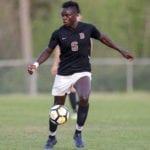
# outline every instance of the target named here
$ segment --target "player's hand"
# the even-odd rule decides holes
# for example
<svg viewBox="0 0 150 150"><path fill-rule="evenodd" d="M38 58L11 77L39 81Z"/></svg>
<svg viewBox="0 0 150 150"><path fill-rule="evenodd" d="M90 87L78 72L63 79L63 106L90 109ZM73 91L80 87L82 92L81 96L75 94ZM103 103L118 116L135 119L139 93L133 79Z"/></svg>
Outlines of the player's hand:
<svg viewBox="0 0 150 150"><path fill-rule="evenodd" d="M36 71L35 70L39 67L39 63L37 62L35 62L35 63L27 67L29 68L27 70L30 75L34 74L32 73Z"/></svg>
<svg viewBox="0 0 150 150"><path fill-rule="evenodd" d="M131 61L135 58L127 51L123 50L121 50L121 53L123 56L124 57L130 61Z"/></svg>
<svg viewBox="0 0 150 150"><path fill-rule="evenodd" d="M29 74L32 75L35 70L36 70L36 66L35 65L31 65L27 67L29 68L27 69Z"/></svg>

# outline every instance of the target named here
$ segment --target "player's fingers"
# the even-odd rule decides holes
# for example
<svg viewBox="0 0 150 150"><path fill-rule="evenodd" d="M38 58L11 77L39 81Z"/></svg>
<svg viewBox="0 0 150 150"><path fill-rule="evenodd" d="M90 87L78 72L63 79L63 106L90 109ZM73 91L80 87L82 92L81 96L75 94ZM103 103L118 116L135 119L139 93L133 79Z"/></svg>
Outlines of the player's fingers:
<svg viewBox="0 0 150 150"><path fill-rule="evenodd" d="M34 70L35 72L35 67L31 66L28 67L28 72L29 74L33 74Z"/></svg>
<svg viewBox="0 0 150 150"><path fill-rule="evenodd" d="M33 72L28 70L28 72L31 76L33 73Z"/></svg>
<svg viewBox="0 0 150 150"><path fill-rule="evenodd" d="M127 59L130 61L132 61L134 59L133 56L129 55L127 55Z"/></svg>
<svg viewBox="0 0 150 150"><path fill-rule="evenodd" d="M29 66L27 70L29 74L33 74L33 72Z"/></svg>

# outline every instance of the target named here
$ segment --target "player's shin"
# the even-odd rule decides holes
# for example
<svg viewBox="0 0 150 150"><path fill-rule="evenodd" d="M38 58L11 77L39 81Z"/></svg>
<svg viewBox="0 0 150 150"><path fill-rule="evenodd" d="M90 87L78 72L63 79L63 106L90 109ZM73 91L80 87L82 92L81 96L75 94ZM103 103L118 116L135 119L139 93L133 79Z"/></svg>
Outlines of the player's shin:
<svg viewBox="0 0 150 150"><path fill-rule="evenodd" d="M46 142L45 147L44 145L44 150L49 150L53 148L53 147L57 142L56 136L54 135L56 135L57 125L53 123L49 120L49 129L50 131L48 139Z"/></svg>
<svg viewBox="0 0 150 150"><path fill-rule="evenodd" d="M82 133L81 133L83 129L83 127L85 123L88 113L89 108L89 104L83 106L79 105L78 112L77 121L75 133L73 137L74 141L75 141L75 145L77 148L81 148L85 146L84 141L82 139Z"/></svg>
<svg viewBox="0 0 150 150"><path fill-rule="evenodd" d="M76 133L81 133L83 127L85 123L88 113L89 108L89 104L85 106L83 106L79 105L77 119Z"/></svg>
<svg viewBox="0 0 150 150"><path fill-rule="evenodd" d="M49 119L49 131L50 131L49 135L51 136L55 136L56 135L57 125L55 124Z"/></svg>

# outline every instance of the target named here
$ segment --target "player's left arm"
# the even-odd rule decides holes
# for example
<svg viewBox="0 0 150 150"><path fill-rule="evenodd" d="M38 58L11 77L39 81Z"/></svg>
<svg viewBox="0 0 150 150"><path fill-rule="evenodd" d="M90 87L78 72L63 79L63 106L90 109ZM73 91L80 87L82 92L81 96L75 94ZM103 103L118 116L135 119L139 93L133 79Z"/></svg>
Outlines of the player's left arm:
<svg viewBox="0 0 150 150"><path fill-rule="evenodd" d="M122 56L129 60L133 60L134 57L131 55L133 54L131 54L127 51L120 47L112 41L109 37L102 33L101 34L101 35L99 39L103 44L107 45L107 46L116 50L120 53L122 54Z"/></svg>

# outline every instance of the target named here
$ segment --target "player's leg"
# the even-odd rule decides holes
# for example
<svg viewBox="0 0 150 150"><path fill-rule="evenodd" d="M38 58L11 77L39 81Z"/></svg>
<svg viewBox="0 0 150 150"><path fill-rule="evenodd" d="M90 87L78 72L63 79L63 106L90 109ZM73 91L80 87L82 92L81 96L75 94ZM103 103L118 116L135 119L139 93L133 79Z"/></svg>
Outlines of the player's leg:
<svg viewBox="0 0 150 150"><path fill-rule="evenodd" d="M49 118L49 127L50 135L51 137L56 135L57 125L52 122L51 121ZM54 105L64 105L65 101L66 95L64 96L55 96L54 99Z"/></svg>
<svg viewBox="0 0 150 150"><path fill-rule="evenodd" d="M45 150L48 150L53 148L53 147L57 142L56 135L57 125L52 122L51 121L49 118L49 133L50 131L48 139L45 146ZM64 96L55 96L54 99L54 105L59 105L57 104L61 105L64 105L65 101L66 95Z"/></svg>
<svg viewBox="0 0 150 150"><path fill-rule="evenodd" d="M68 95L69 97L70 102L73 112L77 113L75 112L77 112L76 107L76 93L72 92Z"/></svg>
<svg viewBox="0 0 150 150"><path fill-rule="evenodd" d="M86 76L81 78L76 82L75 87L79 96L79 104L77 117L77 121L75 133L74 138L76 143L75 143L77 147L84 147L84 144L82 140L81 133L87 117L89 108L89 97L91 90L91 79L88 77Z"/></svg>
<svg viewBox="0 0 150 150"><path fill-rule="evenodd" d="M79 79L75 85L75 87L79 96L79 102L78 115L77 124L81 127L83 126L86 120L88 114L89 104L89 97L91 90L91 82L90 78L86 76L87 77L83 77Z"/></svg>
<svg viewBox="0 0 150 150"><path fill-rule="evenodd" d="M52 94L54 97L54 105L58 104L63 105L64 105L66 96L67 95L65 94L70 92L70 88L72 84L71 81L72 80L71 77L67 76L56 75L55 78L54 83L52 89ZM52 149L53 147L57 142L56 138L55 134L56 136L57 125L53 123L49 120L49 129L50 133L46 144L45 146L45 150Z"/></svg>
<svg viewBox="0 0 150 150"><path fill-rule="evenodd" d="M76 93L74 92L72 92L68 95L70 102L73 113L72 112L71 117L72 119L76 119L77 117L77 106L76 108L77 104Z"/></svg>

